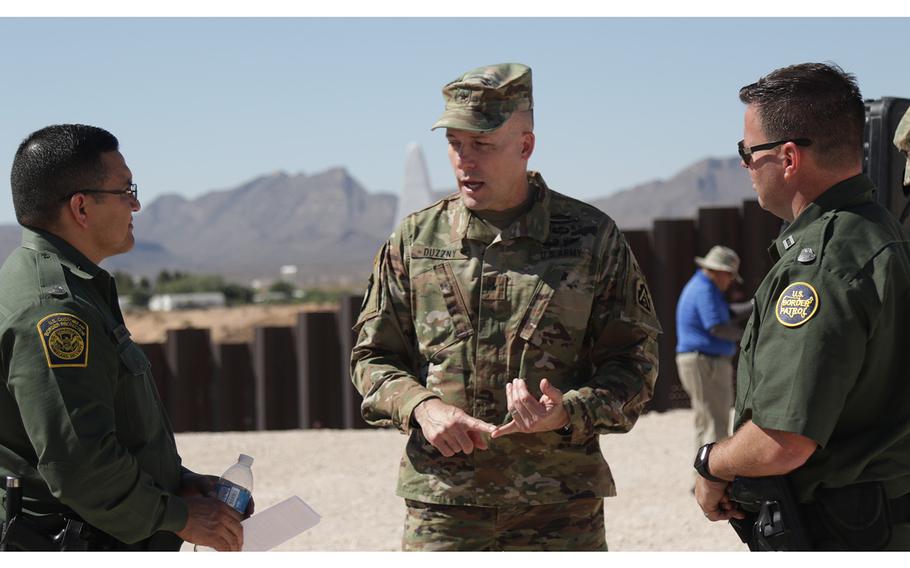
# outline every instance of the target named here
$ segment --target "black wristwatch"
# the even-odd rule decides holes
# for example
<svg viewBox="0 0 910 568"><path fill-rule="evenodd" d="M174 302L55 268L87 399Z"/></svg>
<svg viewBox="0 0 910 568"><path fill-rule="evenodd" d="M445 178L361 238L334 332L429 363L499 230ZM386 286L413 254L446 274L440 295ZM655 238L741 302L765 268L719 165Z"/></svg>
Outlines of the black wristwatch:
<svg viewBox="0 0 910 568"><path fill-rule="evenodd" d="M695 458L694 467L698 474L708 480L715 482L726 482L726 480L721 479L711 474L709 468L709 455L715 443L712 442L704 445L698 450Z"/></svg>

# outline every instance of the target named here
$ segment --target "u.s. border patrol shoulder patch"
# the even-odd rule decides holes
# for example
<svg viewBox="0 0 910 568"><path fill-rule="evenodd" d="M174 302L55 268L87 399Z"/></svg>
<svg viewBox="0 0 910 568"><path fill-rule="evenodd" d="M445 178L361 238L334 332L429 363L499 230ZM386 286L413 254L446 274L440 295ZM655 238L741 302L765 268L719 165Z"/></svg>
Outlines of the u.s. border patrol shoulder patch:
<svg viewBox="0 0 910 568"><path fill-rule="evenodd" d="M780 295L777 302L775 312L778 322L787 327L797 327L803 325L817 313L819 306L819 295L811 284L803 282L794 282L787 286Z"/></svg>
<svg viewBox="0 0 910 568"><path fill-rule="evenodd" d="M83 320L71 314L63 313L55 313L45 317L38 322L37 327L45 353L49 368L74 367L87 368L89 337L89 327Z"/></svg>

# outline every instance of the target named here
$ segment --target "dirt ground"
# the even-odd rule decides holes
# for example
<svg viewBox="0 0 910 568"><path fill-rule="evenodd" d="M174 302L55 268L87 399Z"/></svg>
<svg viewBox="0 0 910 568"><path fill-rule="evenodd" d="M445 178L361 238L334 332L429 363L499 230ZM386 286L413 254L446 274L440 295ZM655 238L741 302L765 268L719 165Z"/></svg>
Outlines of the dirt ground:
<svg viewBox="0 0 910 568"><path fill-rule="evenodd" d="M393 551L399 549L405 508L402 499L394 495L397 469L406 438L392 430L297 430L293 431L241 433L189 433L177 435L177 443L185 465L194 471L219 474L235 461L239 452L254 456L254 495L258 511L297 494L322 516L320 524L277 548L284 551ZM693 481L692 414L689 410L645 414L629 434L602 436L602 450L613 472L619 496L605 499L606 540L611 551L737 551L746 550L727 523L709 523L703 516L689 491Z"/></svg>
<svg viewBox="0 0 910 568"><path fill-rule="evenodd" d="M177 444L186 466L196 471L218 475L234 462L240 452L254 456L255 500L260 511L293 495L300 497L323 517L319 525L279 547L278 551L399 551L404 513L403 500L394 493L400 459L406 439L394 430L295 430L291 431L177 434ZM629 434L602 436L601 445L616 481L618 496L605 500L605 519L608 545L611 551L735 551L746 550L727 523L710 523L704 518L689 491L693 481L693 430L691 410L679 410L645 414ZM252 341L253 327L261 325L294 325L299 311L333 309L329 306L272 305L171 312L143 312L126 314L126 322L136 342L164 342L166 330L190 327L211 329L213 342Z"/></svg>

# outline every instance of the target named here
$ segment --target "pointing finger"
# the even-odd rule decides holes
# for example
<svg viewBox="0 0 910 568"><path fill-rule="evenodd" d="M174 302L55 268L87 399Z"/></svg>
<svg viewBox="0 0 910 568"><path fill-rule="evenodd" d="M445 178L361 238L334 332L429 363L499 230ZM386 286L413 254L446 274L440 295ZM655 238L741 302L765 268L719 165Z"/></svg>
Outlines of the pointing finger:
<svg viewBox="0 0 910 568"><path fill-rule="evenodd" d="M513 420L502 426L497 427L491 435L491 437L495 439L504 436L512 434L520 431L517 423Z"/></svg>
<svg viewBox="0 0 910 568"><path fill-rule="evenodd" d="M496 428L496 426L470 416L464 415L461 421L462 425L470 430L492 433Z"/></svg>

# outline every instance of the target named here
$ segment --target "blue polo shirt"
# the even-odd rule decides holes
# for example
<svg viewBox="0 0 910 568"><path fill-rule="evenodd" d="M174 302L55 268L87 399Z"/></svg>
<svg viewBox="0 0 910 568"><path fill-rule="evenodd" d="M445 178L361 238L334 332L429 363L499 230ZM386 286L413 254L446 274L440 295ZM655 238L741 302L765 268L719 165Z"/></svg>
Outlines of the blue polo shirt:
<svg viewBox="0 0 910 568"><path fill-rule="evenodd" d="M729 307L720 289L699 269L684 287L678 301L676 313L677 339L676 353L697 352L717 356L733 356L736 348L735 342L712 336L708 330L716 325L728 323L730 319Z"/></svg>

